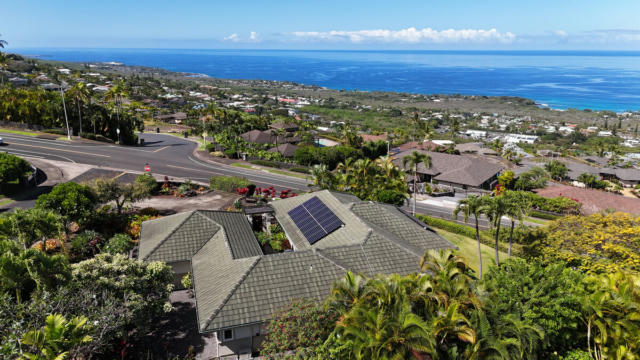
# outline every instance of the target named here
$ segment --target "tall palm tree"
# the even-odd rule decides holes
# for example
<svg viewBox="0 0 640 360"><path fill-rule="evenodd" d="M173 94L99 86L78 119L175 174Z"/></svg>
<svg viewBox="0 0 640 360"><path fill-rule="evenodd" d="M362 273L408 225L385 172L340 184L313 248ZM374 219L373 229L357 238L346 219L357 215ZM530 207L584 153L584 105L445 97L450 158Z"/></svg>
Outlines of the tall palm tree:
<svg viewBox="0 0 640 360"><path fill-rule="evenodd" d="M416 209L416 204L417 186L416 188L417 180L417 168L419 164L423 163L427 169L431 167L431 157L427 154L421 153L417 151L413 151L411 155L408 155L403 158L403 167L406 171L407 164L412 169L413 173L413 195L414 199L413 204L413 214L415 217Z"/></svg>
<svg viewBox="0 0 640 360"><path fill-rule="evenodd" d="M347 271L344 277L334 282L332 286L330 294L325 301L325 307L340 314L343 314L349 311L358 301L364 292L365 279L363 276Z"/></svg>
<svg viewBox="0 0 640 360"><path fill-rule="evenodd" d="M284 138L286 132L284 129L280 128L270 129L270 134L275 141L276 150L277 150L279 154L281 152L277 149L278 147L278 138L280 137Z"/></svg>
<svg viewBox="0 0 640 360"><path fill-rule="evenodd" d="M506 214L509 204L507 199L503 196L496 196L491 198L487 198L485 212L490 222L495 230L495 251L496 265L500 266L499 255L499 237L502 221L502 217Z"/></svg>
<svg viewBox="0 0 640 360"><path fill-rule="evenodd" d="M7 44L8 46L8 42L6 40L2 39L0 39L0 48L4 48ZM1 34L0 34L1 37L3 35Z"/></svg>
<svg viewBox="0 0 640 360"><path fill-rule="evenodd" d="M323 189L335 190L336 184L335 176L328 168L325 164L319 164L321 165L316 165L311 168L311 175L313 178L313 185Z"/></svg>
<svg viewBox="0 0 640 360"><path fill-rule="evenodd" d="M450 130L452 138L453 139L455 139L457 135L457 134L460 130L460 125L459 120L455 117L451 117L450 122Z"/></svg>
<svg viewBox="0 0 640 360"><path fill-rule="evenodd" d="M521 223L530 211L531 205L527 197L523 196L519 192L507 191L502 195L507 202L505 214L510 219L511 223L509 238L508 249L508 256L511 257L513 234L516 220Z"/></svg>
<svg viewBox="0 0 640 360"><path fill-rule="evenodd" d="M89 100L91 94L89 88L87 88L86 84L82 82L78 82L68 90L67 89L67 93L75 102L77 107L79 118L79 133L82 133L82 124L81 105Z"/></svg>
<svg viewBox="0 0 640 360"><path fill-rule="evenodd" d="M123 81L120 81L114 86L109 89L105 95L105 100L108 101L113 102L116 109L116 114L118 126L119 129L120 123L120 114L122 111L122 103L124 98L128 98L129 95L127 89L126 89Z"/></svg>
<svg viewBox="0 0 640 360"><path fill-rule="evenodd" d="M459 213L463 212L465 224L472 215L473 215L475 221L475 225L477 245L479 268L479 278L482 278L483 271L481 247L479 224L478 218L483 214L486 208L486 198L475 195L469 195L468 197L459 201L453 212L453 216L457 219Z"/></svg>

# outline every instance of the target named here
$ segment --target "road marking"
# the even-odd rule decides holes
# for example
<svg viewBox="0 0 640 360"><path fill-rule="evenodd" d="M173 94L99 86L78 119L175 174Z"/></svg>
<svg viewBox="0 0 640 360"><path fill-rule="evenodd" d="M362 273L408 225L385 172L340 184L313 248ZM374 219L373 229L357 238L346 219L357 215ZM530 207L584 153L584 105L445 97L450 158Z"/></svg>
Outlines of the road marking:
<svg viewBox="0 0 640 360"><path fill-rule="evenodd" d="M114 180L126 174L126 171L123 171L123 172L113 178Z"/></svg>
<svg viewBox="0 0 640 360"><path fill-rule="evenodd" d="M40 155L44 154L40 153L26 150L6 149L8 150L4 152L11 153L13 153L24 156L40 158L44 159L48 159L47 158ZM68 161L72 163L76 163L75 161L71 159L61 155L49 154L45 154L44 155L51 156L60 158ZM37 154L37 156L35 155L31 155L33 154Z"/></svg>
<svg viewBox="0 0 640 360"><path fill-rule="evenodd" d="M166 146L159 149L155 150L152 151L154 152L158 152L165 149L170 147L171 146Z"/></svg>
<svg viewBox="0 0 640 360"><path fill-rule="evenodd" d="M85 152L81 151L68 150L64 149L60 149L49 147L32 145L22 144L14 144L18 146L23 146L37 148L45 149L50 150L66 152L81 154L86 155L90 155L108 158L112 156L107 155L90 153Z"/></svg>
<svg viewBox="0 0 640 360"><path fill-rule="evenodd" d="M202 172L209 172L208 170L196 169L183 167L179 166L171 165L166 165L167 167L178 168L186 170Z"/></svg>

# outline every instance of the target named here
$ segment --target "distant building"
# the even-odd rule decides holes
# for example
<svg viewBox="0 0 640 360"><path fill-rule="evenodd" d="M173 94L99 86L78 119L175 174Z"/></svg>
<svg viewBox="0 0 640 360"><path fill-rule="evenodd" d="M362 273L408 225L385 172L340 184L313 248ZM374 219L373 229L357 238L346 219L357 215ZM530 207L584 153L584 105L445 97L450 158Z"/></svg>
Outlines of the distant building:
<svg viewBox="0 0 640 360"><path fill-rule="evenodd" d="M487 133L486 131L474 130L467 130L465 133L465 135L473 139L483 139L487 137Z"/></svg>
<svg viewBox="0 0 640 360"><path fill-rule="evenodd" d="M535 143L538 139L539 137L534 135L514 134L506 134L508 135L504 136L504 141L507 143L526 143L531 144Z"/></svg>
<svg viewBox="0 0 640 360"><path fill-rule="evenodd" d="M8 79L8 81L14 85L18 86L22 86L27 85L28 81L27 79L15 77L13 77Z"/></svg>
<svg viewBox="0 0 640 360"><path fill-rule="evenodd" d="M613 135L612 131L608 131L609 130L605 131L600 131L598 132L598 136L604 137L608 137L613 136Z"/></svg>

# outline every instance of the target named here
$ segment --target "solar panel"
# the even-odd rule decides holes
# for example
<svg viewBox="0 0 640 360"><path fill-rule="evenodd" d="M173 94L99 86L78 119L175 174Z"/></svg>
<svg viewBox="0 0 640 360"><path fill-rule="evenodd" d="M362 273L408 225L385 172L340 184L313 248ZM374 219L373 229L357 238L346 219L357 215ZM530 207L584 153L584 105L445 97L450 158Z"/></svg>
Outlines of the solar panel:
<svg viewBox="0 0 640 360"><path fill-rule="evenodd" d="M318 198L314 196L302 204L291 210L288 213L298 228L309 242L311 245L323 238L343 225L342 221Z"/></svg>

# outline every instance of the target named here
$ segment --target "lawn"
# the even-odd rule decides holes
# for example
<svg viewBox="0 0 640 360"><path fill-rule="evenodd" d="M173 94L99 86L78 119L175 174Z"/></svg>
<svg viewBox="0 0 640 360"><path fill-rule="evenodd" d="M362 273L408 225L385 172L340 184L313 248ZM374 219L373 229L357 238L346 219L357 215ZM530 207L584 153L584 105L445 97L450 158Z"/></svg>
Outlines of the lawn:
<svg viewBox="0 0 640 360"><path fill-rule="evenodd" d="M34 137L38 135L39 134L35 132L31 132L15 130L0 128L0 133L4 133L21 135L30 136L34 136Z"/></svg>
<svg viewBox="0 0 640 360"><path fill-rule="evenodd" d="M437 233L454 244L459 247L458 254L464 256L468 261L470 266L476 271L478 271L478 265L477 244L476 240L460 235L445 231L440 229L434 228ZM481 249L484 268L485 272L487 268L495 265L495 250L491 247L481 243ZM508 255L500 250L499 255L501 260L507 259Z"/></svg>
<svg viewBox="0 0 640 360"><path fill-rule="evenodd" d="M12 202L14 201L11 199L5 199L0 197L0 206L6 205Z"/></svg>
<svg viewBox="0 0 640 360"><path fill-rule="evenodd" d="M543 225L547 224L548 220L540 219L541 218L530 217L526 217L525 220L526 221L533 223L537 223L538 224Z"/></svg>

